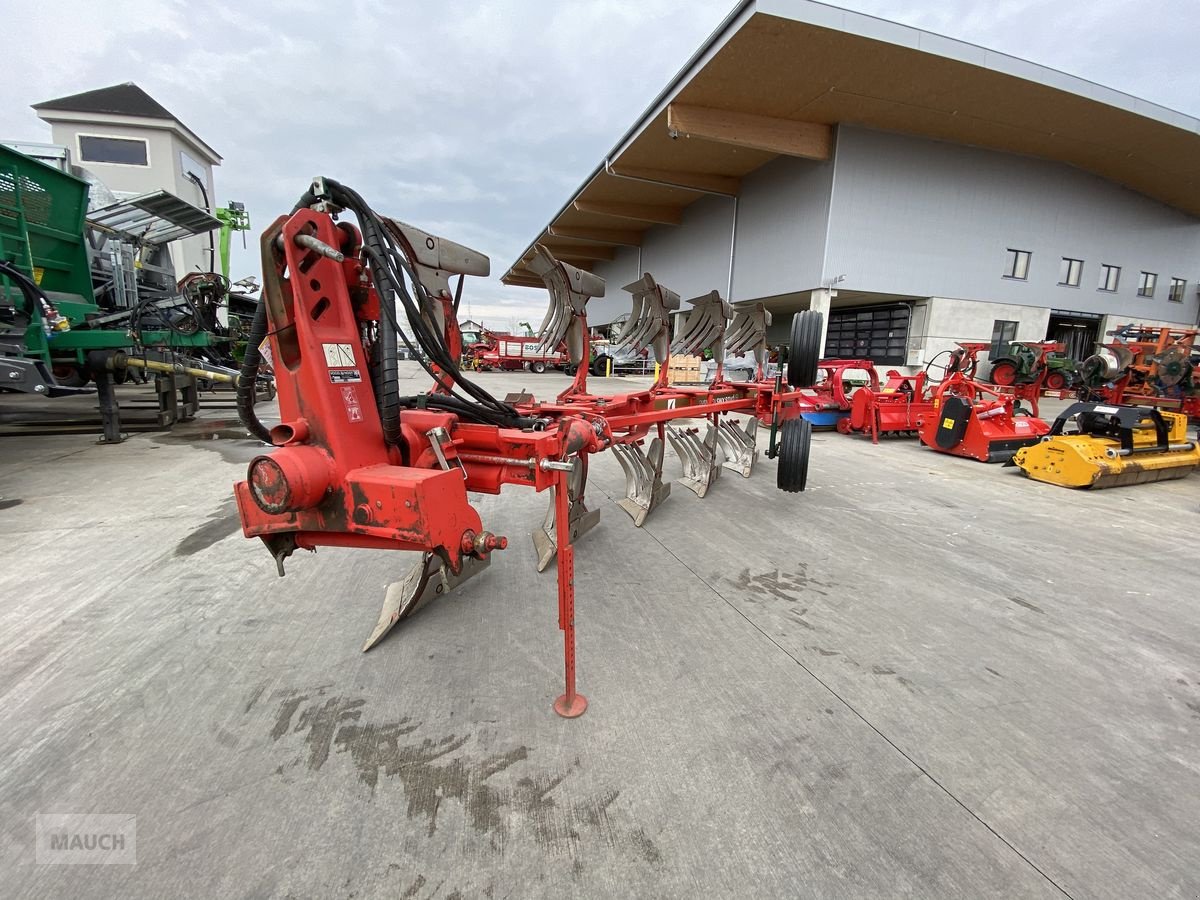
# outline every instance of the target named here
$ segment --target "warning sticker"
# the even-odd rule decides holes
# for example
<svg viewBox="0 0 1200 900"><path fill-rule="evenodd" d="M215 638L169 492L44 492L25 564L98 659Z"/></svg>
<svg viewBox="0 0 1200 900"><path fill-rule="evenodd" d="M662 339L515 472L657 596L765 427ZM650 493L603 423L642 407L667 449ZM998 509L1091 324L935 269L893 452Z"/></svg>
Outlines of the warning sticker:
<svg viewBox="0 0 1200 900"><path fill-rule="evenodd" d="M954 420L950 418L944 418L942 422L942 428L947 430L954 429Z"/></svg>
<svg viewBox="0 0 1200 900"><path fill-rule="evenodd" d="M329 369L329 376L331 383L357 383L362 381L360 370L356 369Z"/></svg>
<svg viewBox="0 0 1200 900"><path fill-rule="evenodd" d="M362 408L358 400L356 391L353 386L342 386L341 391L342 398L350 422L359 422L363 421L363 415Z"/></svg>
<svg viewBox="0 0 1200 900"><path fill-rule="evenodd" d="M350 343L322 343L326 364L330 368L339 367L353 367L356 363L353 347Z"/></svg>

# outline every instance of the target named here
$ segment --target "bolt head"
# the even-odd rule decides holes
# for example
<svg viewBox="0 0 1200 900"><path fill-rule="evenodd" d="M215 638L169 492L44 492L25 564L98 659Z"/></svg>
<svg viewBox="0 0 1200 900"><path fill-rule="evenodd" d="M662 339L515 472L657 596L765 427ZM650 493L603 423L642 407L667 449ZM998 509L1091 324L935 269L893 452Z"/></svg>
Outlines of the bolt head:
<svg viewBox="0 0 1200 900"><path fill-rule="evenodd" d="M40 384L35 387L35 392L40 393L46 393L46 386L41 384Z"/></svg>

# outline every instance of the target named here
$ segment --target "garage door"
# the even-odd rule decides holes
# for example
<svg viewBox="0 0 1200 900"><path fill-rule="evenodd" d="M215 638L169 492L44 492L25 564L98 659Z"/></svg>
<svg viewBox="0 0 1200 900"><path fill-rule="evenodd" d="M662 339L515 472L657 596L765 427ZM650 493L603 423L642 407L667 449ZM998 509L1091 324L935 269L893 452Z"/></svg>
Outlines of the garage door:
<svg viewBox="0 0 1200 900"><path fill-rule="evenodd" d="M824 354L828 358L867 358L878 364L905 365L910 315L908 304L893 304L884 306L868 307L831 311Z"/></svg>

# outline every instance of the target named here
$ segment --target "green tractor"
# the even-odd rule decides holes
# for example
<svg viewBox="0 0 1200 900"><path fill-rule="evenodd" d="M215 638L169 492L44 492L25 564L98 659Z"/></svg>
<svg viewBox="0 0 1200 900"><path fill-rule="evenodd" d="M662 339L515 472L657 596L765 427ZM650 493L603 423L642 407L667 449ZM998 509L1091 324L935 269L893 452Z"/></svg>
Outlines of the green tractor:
<svg viewBox="0 0 1200 900"><path fill-rule="evenodd" d="M1001 355L993 359L988 380L995 385L1007 386L1040 382L1045 390L1063 390L1071 387L1077 378L1076 361L1064 355L1065 344L1053 342L1014 342Z"/></svg>

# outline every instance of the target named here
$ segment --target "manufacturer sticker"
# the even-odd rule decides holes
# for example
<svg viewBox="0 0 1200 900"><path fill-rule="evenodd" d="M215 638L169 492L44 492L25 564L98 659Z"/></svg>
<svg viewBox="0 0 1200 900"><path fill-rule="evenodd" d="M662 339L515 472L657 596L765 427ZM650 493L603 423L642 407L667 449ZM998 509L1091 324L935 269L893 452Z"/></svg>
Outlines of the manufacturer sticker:
<svg viewBox="0 0 1200 900"><path fill-rule="evenodd" d="M322 343L326 364L329 368L342 367L353 367L356 363L353 346L348 343Z"/></svg>
<svg viewBox="0 0 1200 900"><path fill-rule="evenodd" d="M329 376L331 383L358 383L362 381L360 370L356 369L329 369Z"/></svg>

